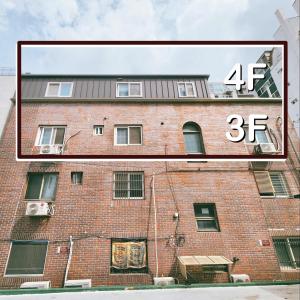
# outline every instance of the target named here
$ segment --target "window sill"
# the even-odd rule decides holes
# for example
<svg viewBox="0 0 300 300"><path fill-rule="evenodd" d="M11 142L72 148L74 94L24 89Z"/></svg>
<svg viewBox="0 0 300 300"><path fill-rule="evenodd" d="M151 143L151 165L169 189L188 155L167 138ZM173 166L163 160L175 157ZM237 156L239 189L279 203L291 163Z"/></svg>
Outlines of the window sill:
<svg viewBox="0 0 300 300"><path fill-rule="evenodd" d="M289 195L285 196L260 196L261 198L266 199L296 199L292 196Z"/></svg>
<svg viewBox="0 0 300 300"><path fill-rule="evenodd" d="M300 268L295 268L297 269L291 268L289 268L289 269L281 267L281 269L280 267L281 272L285 272L289 273L293 272L300 273Z"/></svg>
<svg viewBox="0 0 300 300"><path fill-rule="evenodd" d="M145 200L145 198L143 197L139 198L113 198L113 200Z"/></svg>
<svg viewBox="0 0 300 300"><path fill-rule="evenodd" d="M54 200L40 199L24 199L24 201L29 202L39 202L54 203L55 202L55 198Z"/></svg>
<svg viewBox="0 0 300 300"><path fill-rule="evenodd" d="M134 275L135 276L137 275L142 276L149 275L149 273L109 273L110 276L114 276L116 275L121 276L119 275L125 276L123 275L128 276L128 275L130 276Z"/></svg>
<svg viewBox="0 0 300 300"><path fill-rule="evenodd" d="M218 233L221 231L219 230L197 230L197 232L204 233L209 233L213 232Z"/></svg>
<svg viewBox="0 0 300 300"><path fill-rule="evenodd" d="M114 144L114 146L143 146L143 144Z"/></svg>
<svg viewBox="0 0 300 300"><path fill-rule="evenodd" d="M24 277L42 277L45 275L43 274L17 274L13 275L5 275L2 277L9 278Z"/></svg>
<svg viewBox="0 0 300 300"><path fill-rule="evenodd" d="M143 95L135 96L130 96L132 95L128 96L120 96L116 95L116 98L144 98L144 96Z"/></svg>

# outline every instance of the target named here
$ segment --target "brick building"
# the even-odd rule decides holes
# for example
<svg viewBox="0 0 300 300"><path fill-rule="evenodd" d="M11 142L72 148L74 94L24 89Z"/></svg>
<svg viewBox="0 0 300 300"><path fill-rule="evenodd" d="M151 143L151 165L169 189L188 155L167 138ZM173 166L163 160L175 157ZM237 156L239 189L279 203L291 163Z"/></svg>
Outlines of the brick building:
<svg viewBox="0 0 300 300"><path fill-rule="evenodd" d="M230 274L248 274L253 281L298 279L300 263L299 254L300 210L299 195L299 142L291 125L289 133L289 158L284 162L259 162L123 161L115 162L75 161L63 162L15 161L15 110L12 110L4 131L0 146L0 206L0 288L18 288L23 282L50 281L53 287L60 287L73 280L91 279L92 285L118 285L153 284L153 277L171 276L182 282L227 282ZM255 136L257 143L272 144L276 153L281 140L281 101L269 98L268 102L255 99L210 99L207 87L207 76L110 76L26 76L22 80L22 152L28 154L50 153L79 154L110 153L117 154L172 154L201 153L252 154L255 144L247 142L233 143L226 141L223 121L229 113L238 113L246 117L250 113L266 113L269 117L267 122L268 130Z"/></svg>

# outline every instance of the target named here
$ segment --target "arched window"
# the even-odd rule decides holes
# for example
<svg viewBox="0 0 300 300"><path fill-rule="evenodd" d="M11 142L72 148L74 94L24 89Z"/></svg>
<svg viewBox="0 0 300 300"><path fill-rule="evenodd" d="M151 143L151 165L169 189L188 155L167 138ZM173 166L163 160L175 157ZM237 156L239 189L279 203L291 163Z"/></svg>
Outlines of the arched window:
<svg viewBox="0 0 300 300"><path fill-rule="evenodd" d="M186 153L195 153L204 154L205 152L203 140L200 126L197 124L193 122L188 122L184 124L183 129L184 140Z"/></svg>

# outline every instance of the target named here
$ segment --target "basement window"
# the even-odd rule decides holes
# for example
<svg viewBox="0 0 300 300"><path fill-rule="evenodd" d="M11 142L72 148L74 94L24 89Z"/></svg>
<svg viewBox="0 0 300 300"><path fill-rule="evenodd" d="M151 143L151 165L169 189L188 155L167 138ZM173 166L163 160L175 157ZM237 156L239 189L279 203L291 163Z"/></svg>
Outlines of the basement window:
<svg viewBox="0 0 300 300"><path fill-rule="evenodd" d="M201 204L195 203L194 206L194 212L195 214L198 231L220 231L219 228L215 204Z"/></svg>
<svg viewBox="0 0 300 300"><path fill-rule="evenodd" d="M114 175L114 189L113 193L114 195L114 199L143 199L144 197L144 173L142 172L115 172Z"/></svg>
<svg viewBox="0 0 300 300"><path fill-rule="evenodd" d="M72 184L78 185L82 185L83 176L83 172L71 172L71 180Z"/></svg>
<svg viewBox="0 0 300 300"><path fill-rule="evenodd" d="M270 172L266 171L255 171L254 174L258 189L259 190L260 196L269 197L276 197L281 198L279 197L285 198L289 196L289 190L283 173L279 171L274 171Z"/></svg>
<svg viewBox="0 0 300 300"><path fill-rule="evenodd" d="M133 125L115 126L115 145L141 145L142 143L142 126Z"/></svg>
<svg viewBox="0 0 300 300"><path fill-rule="evenodd" d="M194 82L178 82L178 89L179 97L196 97L196 93L195 84Z"/></svg>
<svg viewBox="0 0 300 300"><path fill-rule="evenodd" d="M39 129L36 141L36 146L58 145L62 145L64 144L64 140L66 127L64 126L40 126Z"/></svg>
<svg viewBox="0 0 300 300"><path fill-rule="evenodd" d="M277 238L273 239L273 243L275 248L278 260L281 268L286 269L300 269L300 238L296 238L290 237L292 238Z"/></svg>
<svg viewBox="0 0 300 300"><path fill-rule="evenodd" d="M48 82L47 88L46 90L45 97L71 97L72 95L73 86L73 82Z"/></svg>
<svg viewBox="0 0 300 300"><path fill-rule="evenodd" d="M147 260L147 245L146 240L140 239L112 239L111 246L111 273L148 273Z"/></svg>
<svg viewBox="0 0 300 300"><path fill-rule="evenodd" d="M44 200L53 201L55 198L56 189L57 185L58 175L57 173L29 173L28 176L28 180L27 189L25 197L26 200Z"/></svg>
<svg viewBox="0 0 300 300"><path fill-rule="evenodd" d="M44 240L36 240L34 241L14 241L12 242L6 270L5 275L8 276L17 276L24 275L28 276L43 275L48 244L48 241Z"/></svg>
<svg viewBox="0 0 300 300"><path fill-rule="evenodd" d="M116 96L119 97L142 97L142 83L140 82L118 82L116 88Z"/></svg>

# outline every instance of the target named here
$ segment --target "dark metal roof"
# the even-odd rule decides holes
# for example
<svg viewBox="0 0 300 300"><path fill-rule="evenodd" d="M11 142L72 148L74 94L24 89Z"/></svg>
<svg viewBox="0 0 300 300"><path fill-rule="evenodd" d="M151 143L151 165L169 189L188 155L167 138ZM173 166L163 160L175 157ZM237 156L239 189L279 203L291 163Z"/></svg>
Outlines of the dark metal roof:
<svg viewBox="0 0 300 300"><path fill-rule="evenodd" d="M102 75L96 74L32 74L24 73L23 75L22 73L22 78L123 78L121 77L128 78L205 78L209 78L209 74L100 74Z"/></svg>

